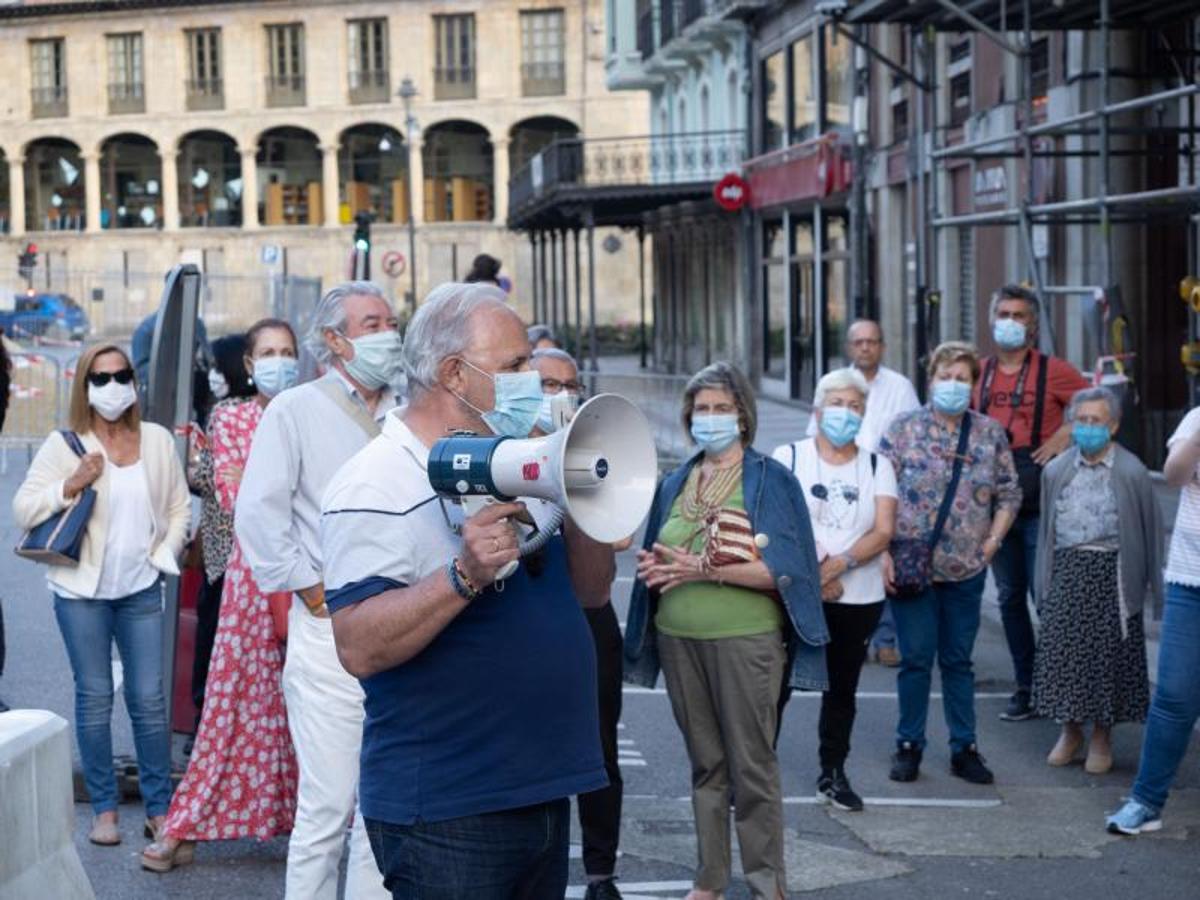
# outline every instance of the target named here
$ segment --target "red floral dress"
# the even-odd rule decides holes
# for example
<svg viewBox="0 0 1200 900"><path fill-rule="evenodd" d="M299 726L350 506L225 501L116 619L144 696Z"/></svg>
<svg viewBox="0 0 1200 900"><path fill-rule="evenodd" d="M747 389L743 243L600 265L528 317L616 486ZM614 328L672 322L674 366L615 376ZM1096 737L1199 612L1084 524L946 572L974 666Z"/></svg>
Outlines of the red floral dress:
<svg viewBox="0 0 1200 900"><path fill-rule="evenodd" d="M213 840L255 837L263 841L291 831L296 807L297 769L282 690L283 650L275 635L267 598L254 582L236 539L226 570L218 625L207 682L202 717L187 771L175 793L165 822L165 834L178 840ZM252 440L263 410L254 399L214 409L208 434L213 456L216 496L222 507L231 514Z"/></svg>

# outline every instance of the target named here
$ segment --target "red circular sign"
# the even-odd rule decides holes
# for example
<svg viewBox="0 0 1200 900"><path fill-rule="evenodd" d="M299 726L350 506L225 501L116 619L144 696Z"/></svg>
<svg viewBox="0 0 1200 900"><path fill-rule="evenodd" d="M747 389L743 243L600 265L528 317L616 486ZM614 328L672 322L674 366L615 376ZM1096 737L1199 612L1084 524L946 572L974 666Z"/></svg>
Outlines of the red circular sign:
<svg viewBox="0 0 1200 900"><path fill-rule="evenodd" d="M739 210L749 202L749 183L737 173L729 173L717 182L713 192L715 201L724 209L731 212Z"/></svg>
<svg viewBox="0 0 1200 900"><path fill-rule="evenodd" d="M407 265L406 257L401 253L397 251L390 251L385 253L382 259L382 268L387 275L393 278L397 278L405 272Z"/></svg>

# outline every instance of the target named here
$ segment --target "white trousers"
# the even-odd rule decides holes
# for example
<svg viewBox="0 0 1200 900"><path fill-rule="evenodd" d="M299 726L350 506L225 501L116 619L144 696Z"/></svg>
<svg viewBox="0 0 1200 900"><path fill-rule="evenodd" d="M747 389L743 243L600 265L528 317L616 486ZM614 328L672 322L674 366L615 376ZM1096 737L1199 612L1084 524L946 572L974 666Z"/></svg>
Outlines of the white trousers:
<svg viewBox="0 0 1200 900"><path fill-rule="evenodd" d="M330 620L313 617L296 598L289 615L289 634L283 681L290 730L298 760L299 775L297 812L289 844L286 879L286 900L337 900L339 869L348 823L353 820L344 900L390 900L390 893L384 888L357 805L357 792L364 713L364 695L359 682L345 671L338 660Z"/></svg>

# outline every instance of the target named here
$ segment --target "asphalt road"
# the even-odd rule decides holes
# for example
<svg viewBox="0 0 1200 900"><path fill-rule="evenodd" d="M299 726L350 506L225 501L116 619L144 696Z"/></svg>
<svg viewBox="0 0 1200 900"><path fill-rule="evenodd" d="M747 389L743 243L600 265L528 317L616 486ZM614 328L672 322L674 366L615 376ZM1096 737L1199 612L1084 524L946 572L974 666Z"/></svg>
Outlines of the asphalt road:
<svg viewBox="0 0 1200 900"><path fill-rule="evenodd" d="M1125 725L1115 732L1115 771L1103 777L1087 776L1079 766L1055 771L1043 763L1057 730L1050 722L1002 723L997 716L1011 687L1002 634L994 621L986 620L978 644L980 747L998 776L995 787L973 787L949 776L944 724L936 702L931 711L930 746L919 782L895 785L886 778L896 710L894 672L871 664L864 673L849 774L870 805L862 814L833 813L815 805L817 696L797 695L787 709L780 743L785 797L790 888L829 898L858 898L880 893L894 900L943 897L1051 898L1089 900L1132 897L1197 898L1196 836L1200 830L1200 747L1193 745L1166 815L1166 828L1159 835L1130 840L1108 837L1101 826L1104 813L1118 806L1132 779L1142 730ZM695 852L688 797L688 763L664 693L627 690L622 733L626 803L619 870L626 897L683 897L689 887ZM138 866L140 807L122 806L123 845L112 849L93 848L85 839L90 813L86 806L77 806L79 851L99 898L281 898L286 842L233 842L200 847L195 865L165 876L143 872ZM72 679L39 568L8 555L0 559L0 590L7 626L9 658L0 693L13 706L46 708L72 719ZM119 700L114 732L116 753L133 753L128 719ZM626 553L614 595L623 620L633 560ZM0 494L9 499L24 467L21 454L0 479ZM0 510L0 539L12 546L17 537L6 502ZM573 858L570 897L582 897L583 871ZM748 897L744 884L735 881L728 898Z"/></svg>

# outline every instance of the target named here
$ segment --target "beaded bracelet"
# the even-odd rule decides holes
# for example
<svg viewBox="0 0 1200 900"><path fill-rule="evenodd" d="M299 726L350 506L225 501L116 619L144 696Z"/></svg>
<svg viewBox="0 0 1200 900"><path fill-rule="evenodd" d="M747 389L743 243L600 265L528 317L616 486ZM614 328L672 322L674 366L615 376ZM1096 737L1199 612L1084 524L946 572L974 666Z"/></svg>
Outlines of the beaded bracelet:
<svg viewBox="0 0 1200 900"><path fill-rule="evenodd" d="M452 586L461 598L469 602L477 598L479 593L470 580L462 570L457 558L453 558L447 566L447 576Z"/></svg>

